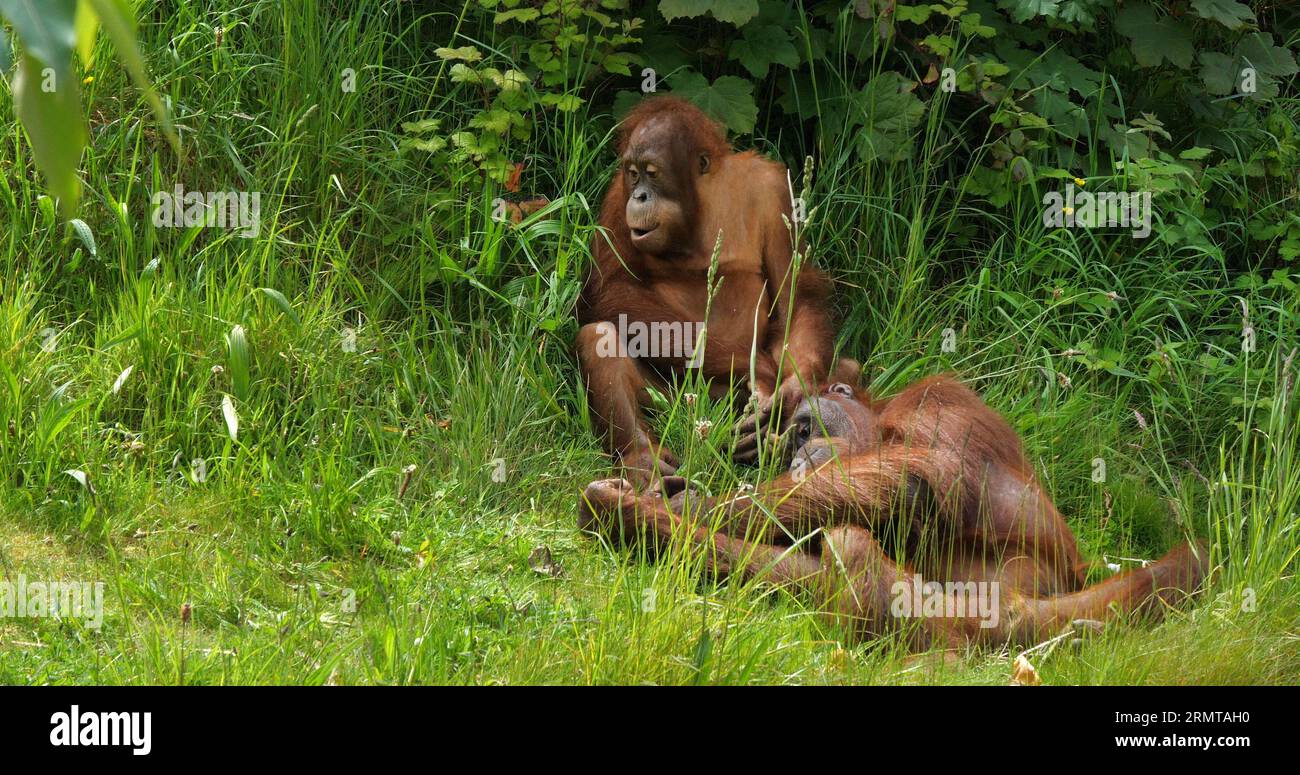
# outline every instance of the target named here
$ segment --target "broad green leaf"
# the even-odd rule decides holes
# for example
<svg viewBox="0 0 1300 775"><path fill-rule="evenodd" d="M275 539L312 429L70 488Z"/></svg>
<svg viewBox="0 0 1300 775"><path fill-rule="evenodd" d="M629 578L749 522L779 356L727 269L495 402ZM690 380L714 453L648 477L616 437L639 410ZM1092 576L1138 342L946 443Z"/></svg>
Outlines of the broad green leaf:
<svg viewBox="0 0 1300 775"><path fill-rule="evenodd" d="M438 128L441 123L441 119L424 119L417 122L402 122L401 127L403 132L411 134L425 134Z"/></svg>
<svg viewBox="0 0 1300 775"><path fill-rule="evenodd" d="M1023 22L1039 16L1054 18L1057 14L1060 4L1060 0L998 0L998 6L1009 12L1012 18L1017 22Z"/></svg>
<svg viewBox="0 0 1300 775"><path fill-rule="evenodd" d="M1235 93L1239 70L1236 61L1233 57L1217 52L1202 52L1197 55L1201 63L1200 75L1208 93L1219 96Z"/></svg>
<svg viewBox="0 0 1300 775"><path fill-rule="evenodd" d="M911 92L912 82L898 73L886 70L871 80L854 99L854 113L851 118L866 127L857 140L859 154L864 161L880 160L897 161L908 159L912 152L912 134L925 112L926 106Z"/></svg>
<svg viewBox="0 0 1300 775"><path fill-rule="evenodd" d="M528 55L531 61L538 66L546 70L545 65L555 60L555 54L549 43L545 42L535 42L528 47Z"/></svg>
<svg viewBox="0 0 1300 775"><path fill-rule="evenodd" d="M82 219L71 219L69 224L89 253L92 258L97 258L97 248L93 234L89 226Z"/></svg>
<svg viewBox="0 0 1300 775"><path fill-rule="evenodd" d="M444 60L462 60L468 62L476 62L482 59L482 54L475 46L465 46L457 48L443 47L435 49L435 55Z"/></svg>
<svg viewBox="0 0 1300 775"><path fill-rule="evenodd" d="M1254 92L1245 93L1245 98L1253 101L1262 102L1267 102L1277 97L1280 92L1279 80L1266 76L1260 75L1257 79Z"/></svg>
<svg viewBox="0 0 1300 775"><path fill-rule="evenodd" d="M427 139L420 139L408 138L401 143L401 147L405 149L413 149L429 153L436 153L444 149L448 141L444 138L435 136Z"/></svg>
<svg viewBox="0 0 1300 775"><path fill-rule="evenodd" d="M612 107L613 116L618 120L622 120L632 108L642 100L645 96L638 90L621 90L615 94Z"/></svg>
<svg viewBox="0 0 1300 775"><path fill-rule="evenodd" d="M483 82L483 77L475 70L462 63L457 63L452 66L449 72L449 76L452 82L459 83L479 84Z"/></svg>
<svg viewBox="0 0 1300 775"><path fill-rule="evenodd" d="M966 179L966 193L984 197L993 207L1003 207L1010 202L1012 194L1012 188L1005 173L1000 170L993 170L987 167L980 166L974 168Z"/></svg>
<svg viewBox="0 0 1300 775"><path fill-rule="evenodd" d="M1051 72L1058 75L1063 81L1065 86L1086 97L1093 95L1101 85L1102 73L1088 67L1077 59L1058 47L1053 47L1042 55L1042 64ZM997 77L1007 70L999 65L984 63L985 77Z"/></svg>
<svg viewBox="0 0 1300 775"><path fill-rule="evenodd" d="M136 86L144 95L176 156L183 159L184 155L181 148L179 138L169 114L150 82L143 58L137 47L133 12L127 0L90 0L106 33L112 41L118 58L126 68Z"/></svg>
<svg viewBox="0 0 1300 775"><path fill-rule="evenodd" d="M489 110L481 111L470 120L469 125L474 128L480 128L498 134L503 134L508 131L511 123L511 116L510 112L500 108L494 108Z"/></svg>
<svg viewBox="0 0 1300 775"><path fill-rule="evenodd" d="M1256 20L1251 8L1235 0L1192 0L1191 5L1196 14L1202 18L1213 20L1232 30L1237 30Z"/></svg>
<svg viewBox="0 0 1300 775"><path fill-rule="evenodd" d="M455 133L450 136L450 140L455 147L463 150L469 153L476 153L480 152L480 145L477 138L473 133L463 131Z"/></svg>
<svg viewBox="0 0 1300 775"><path fill-rule="evenodd" d="M557 49L561 51L567 51L576 46L582 46L587 42L588 37L585 33L579 32L576 26L570 25L561 29L560 33L555 38L554 43Z"/></svg>
<svg viewBox="0 0 1300 775"><path fill-rule="evenodd" d="M909 6L905 5L897 5L894 10L894 15L896 20L917 24L921 24L925 23L932 13L932 8L928 5ZM872 18L872 16L866 16L859 10L859 15L865 18Z"/></svg>
<svg viewBox="0 0 1300 775"><path fill-rule="evenodd" d="M713 0L711 11L712 15L720 21L730 23L740 28L759 14L759 6L757 0Z"/></svg>
<svg viewBox="0 0 1300 775"><path fill-rule="evenodd" d="M732 130L741 133L751 133L756 125L758 110L752 95L752 84L747 80L733 76L721 76L710 85L703 75L692 72L673 78L673 93L694 103L706 113Z"/></svg>
<svg viewBox="0 0 1300 775"><path fill-rule="evenodd" d="M1032 105L1034 111L1048 120L1052 128L1063 136L1075 140L1088 132L1088 123L1087 114L1081 106L1071 101L1067 95L1050 88L1040 88L1034 95Z"/></svg>
<svg viewBox="0 0 1300 775"><path fill-rule="evenodd" d="M53 68L55 88L47 92L42 87L46 81L42 73L43 63L24 51L13 84L15 110L28 136L36 163L44 175L51 192L59 199L60 207L68 214L75 213L80 195L80 181L77 176L77 169L86 139L85 126L80 103L79 84L71 75L65 58L61 76L57 67Z"/></svg>
<svg viewBox="0 0 1300 775"><path fill-rule="evenodd" d="M659 10L666 20L671 21L676 18L697 18L709 12L715 19L741 27L759 14L759 6L757 0L659 0Z"/></svg>
<svg viewBox="0 0 1300 775"><path fill-rule="evenodd" d="M94 46L99 24L98 18L93 9L89 0L78 0L74 22L78 55L85 71L89 71L92 67Z"/></svg>
<svg viewBox="0 0 1300 775"><path fill-rule="evenodd" d="M1096 15L1102 6L1102 0L1065 0L1059 8L1058 17L1065 22L1077 24L1090 29L1095 27ZM1109 7L1109 0L1105 0L1106 4L1104 7Z"/></svg>
<svg viewBox="0 0 1300 775"><path fill-rule="evenodd" d="M251 375L251 355L244 328L240 325L235 325L226 337L227 351L227 364L233 389L237 397L242 399L247 398Z"/></svg>
<svg viewBox="0 0 1300 775"><path fill-rule="evenodd" d="M956 46L956 41L952 36L946 35L929 34L921 42L922 47L939 57L945 60L949 57Z"/></svg>
<svg viewBox="0 0 1300 775"><path fill-rule="evenodd" d="M592 8L583 9L583 15L597 22L603 28L607 28L613 25L613 19L608 15L600 12ZM615 3L611 8L620 8L619 4Z"/></svg>
<svg viewBox="0 0 1300 775"><path fill-rule="evenodd" d="M1144 3L1126 5L1116 16L1116 29L1131 41L1132 52L1138 64L1144 67L1158 66L1166 60L1184 70L1190 67L1195 53L1191 29L1185 21L1157 17L1152 7Z"/></svg>
<svg viewBox="0 0 1300 775"><path fill-rule="evenodd" d="M80 197L80 182L75 173L86 140L78 84L71 70L71 59L76 40L75 26L76 0L0 0L0 15L8 19L17 33L22 52L19 69L13 83L15 110L27 133L36 163L44 175L50 189L58 198L65 213L75 212Z"/></svg>
<svg viewBox="0 0 1300 775"><path fill-rule="evenodd" d="M978 13L963 14L960 18L960 28L962 36L971 37L992 38L997 36L997 30L993 27L982 23L982 19Z"/></svg>
<svg viewBox="0 0 1300 775"><path fill-rule="evenodd" d="M633 55L625 53L617 53L608 55L601 60L601 65L606 71L627 76L631 76L631 70L629 66L633 61Z"/></svg>
<svg viewBox="0 0 1300 775"><path fill-rule="evenodd" d="M1157 148L1149 135L1136 131L1128 131L1128 127L1121 125L1100 127L1099 135L1110 147L1113 153L1118 157L1126 155L1133 160L1144 159L1152 155Z"/></svg>
<svg viewBox="0 0 1300 775"><path fill-rule="evenodd" d="M660 73L667 74L690 67L695 60L688 51L683 49L681 37L663 33L658 34L647 34L643 43L640 48L639 54L648 66L652 67Z"/></svg>
<svg viewBox="0 0 1300 775"><path fill-rule="evenodd" d="M527 22L537 19L541 13L540 9L524 7L496 13L494 19L495 24L512 21L523 22Z"/></svg>
<svg viewBox="0 0 1300 775"><path fill-rule="evenodd" d="M660 0L658 8L665 19L670 22L677 18L694 18L706 15L713 4L711 0Z"/></svg>
<svg viewBox="0 0 1300 775"><path fill-rule="evenodd" d="M762 78L767 75L770 65L774 63L793 69L799 65L799 57L788 32L776 25L749 24L742 29L742 37L732 42L729 52L729 58L738 61L755 77Z"/></svg>
<svg viewBox="0 0 1300 775"><path fill-rule="evenodd" d="M21 46L25 52L47 66L54 68L60 79L70 74L71 55L77 41L74 21L78 0L0 0L0 15L9 20L18 36Z"/></svg>
<svg viewBox="0 0 1300 775"><path fill-rule="evenodd" d="M1274 77L1288 77L1296 74L1300 69L1292 52L1286 48L1273 45L1273 37L1267 33L1256 32L1244 36L1239 44L1237 53L1246 59L1246 63L1254 67L1259 73Z"/></svg>
<svg viewBox="0 0 1300 775"><path fill-rule="evenodd" d="M529 84L529 79L527 75L519 70L510 69L502 73L497 83L502 89L508 91L521 89Z"/></svg>
<svg viewBox="0 0 1300 775"><path fill-rule="evenodd" d="M1180 152L1179 158L1192 161L1201 160L1207 157L1213 152L1212 149L1201 147L1193 147Z"/></svg>
<svg viewBox="0 0 1300 775"><path fill-rule="evenodd" d="M559 111L568 113L575 111L584 103L583 99L574 94L559 94L549 93L544 95L541 100L543 104L555 106Z"/></svg>

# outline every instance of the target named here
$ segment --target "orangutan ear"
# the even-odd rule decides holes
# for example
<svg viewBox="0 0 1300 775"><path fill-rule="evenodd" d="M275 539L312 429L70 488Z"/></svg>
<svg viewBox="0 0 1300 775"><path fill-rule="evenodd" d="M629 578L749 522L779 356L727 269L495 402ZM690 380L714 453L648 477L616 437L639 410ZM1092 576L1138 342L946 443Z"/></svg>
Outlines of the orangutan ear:
<svg viewBox="0 0 1300 775"><path fill-rule="evenodd" d="M832 383L827 389L827 393L832 394L839 395L846 398L854 399L854 391L852 387L844 383Z"/></svg>
<svg viewBox="0 0 1300 775"><path fill-rule="evenodd" d="M709 170L711 161L709 155L706 153L701 153L699 159L699 171L701 175L706 174Z"/></svg>

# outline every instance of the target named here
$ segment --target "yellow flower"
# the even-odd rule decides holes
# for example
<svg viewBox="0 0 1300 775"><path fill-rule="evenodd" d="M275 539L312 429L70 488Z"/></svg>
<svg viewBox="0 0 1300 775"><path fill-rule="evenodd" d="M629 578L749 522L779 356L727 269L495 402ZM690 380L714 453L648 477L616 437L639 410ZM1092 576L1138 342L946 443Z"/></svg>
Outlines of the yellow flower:
<svg viewBox="0 0 1300 775"><path fill-rule="evenodd" d="M1069 206L1063 208L1063 212L1068 215L1069 214L1073 214L1074 212L1074 208L1072 207L1067 207Z"/></svg>
<svg viewBox="0 0 1300 775"><path fill-rule="evenodd" d="M1073 180L1076 185L1081 187L1086 185L1086 180L1081 178L1075 177Z"/></svg>
<svg viewBox="0 0 1300 775"><path fill-rule="evenodd" d="M83 81L83 85L87 85L91 84L94 80L94 76L87 76Z"/></svg>

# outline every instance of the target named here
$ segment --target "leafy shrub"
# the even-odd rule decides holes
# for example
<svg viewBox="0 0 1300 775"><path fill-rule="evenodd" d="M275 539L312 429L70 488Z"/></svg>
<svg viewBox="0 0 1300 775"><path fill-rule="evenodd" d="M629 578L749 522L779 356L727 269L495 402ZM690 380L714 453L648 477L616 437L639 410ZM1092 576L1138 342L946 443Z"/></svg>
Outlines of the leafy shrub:
<svg viewBox="0 0 1300 775"><path fill-rule="evenodd" d="M809 132L818 148L852 147L860 162L901 162L915 157L926 116L935 113L942 132L930 145L963 149L942 172L993 209L1008 205L1016 188L1061 180L1108 181L1112 188L1153 191L1169 216L1157 236L1168 243L1220 250L1207 235L1222 224L1249 224L1238 236L1291 261L1300 256L1300 219L1294 213L1253 207L1295 190L1300 162L1300 138L1273 107L1297 72L1295 19L1260 18L1248 5L1232 0L1196 0L1155 4L1141 0L957 0L907 5L888 0L807 3L803 13L775 0L660 0L660 15L644 27L642 57L647 65L664 74L671 89L694 100L737 133L753 132L764 93L782 114L768 120ZM1286 27L1282 43L1264 27ZM694 36L683 36L684 22L698 29Z"/></svg>
<svg viewBox="0 0 1300 775"><path fill-rule="evenodd" d="M435 55L450 64L448 80L465 88L483 108L472 114L466 123L445 134L436 133L441 123L433 118L402 125L409 136L402 147L438 155L435 161L454 167L470 163L501 185L516 179L520 163L509 154L510 141L523 142L531 138L535 112L549 110L572 113L585 103L577 90L601 72L628 75L635 57L625 47L640 41L634 34L642 22L638 19L616 21L610 13L626 10L626 0L550 0L544 3L527 4L518 0L479 0L480 12L492 11L492 22L501 33L493 41L498 50L524 53L511 59L518 64L502 69L483 63L483 52L474 45L438 48Z"/></svg>

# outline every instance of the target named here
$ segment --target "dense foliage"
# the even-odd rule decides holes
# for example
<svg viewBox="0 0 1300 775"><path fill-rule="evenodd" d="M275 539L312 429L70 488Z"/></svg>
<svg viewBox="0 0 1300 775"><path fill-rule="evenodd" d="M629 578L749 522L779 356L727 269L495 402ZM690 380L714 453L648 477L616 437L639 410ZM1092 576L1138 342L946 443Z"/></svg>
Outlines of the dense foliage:
<svg viewBox="0 0 1300 775"><path fill-rule="evenodd" d="M572 353L575 296L588 266L598 203L615 165L612 136L622 111L649 92L686 95L725 124L734 143L784 160L809 206L808 255L834 279L839 350L862 361L869 387L884 394L926 374L955 371L1011 422L1099 580L1194 535L1211 541L1216 572L1206 595L1159 626L1117 624L1084 646L1034 656L1045 683L1295 682L1300 432L1300 98L1296 83L1300 17L1274 0L957 0L929 3L733 0L53 0L0 4L0 363L0 572L108 582L102 630L68 618L0 619L0 682L661 682L1007 682L1008 654L972 651L938 673L918 670L894 639L849 648L808 598L702 575L698 556L677 548L652 562L599 544L574 529L576 494L610 469L591 433ZM659 401L655 421L695 482L716 494L775 474L727 463L736 413L691 380ZM175 188L261 195L257 232L155 221L151 197ZM1051 224L1051 198L1068 192L1150 194L1151 233ZM78 152L46 157L37 115L75 141ZM39 64L78 90L76 105L45 102L68 93L40 91ZM57 12L61 20L47 40L32 19ZM105 34L87 34L85 8L93 8ZM538 212L509 206L549 198Z"/></svg>

